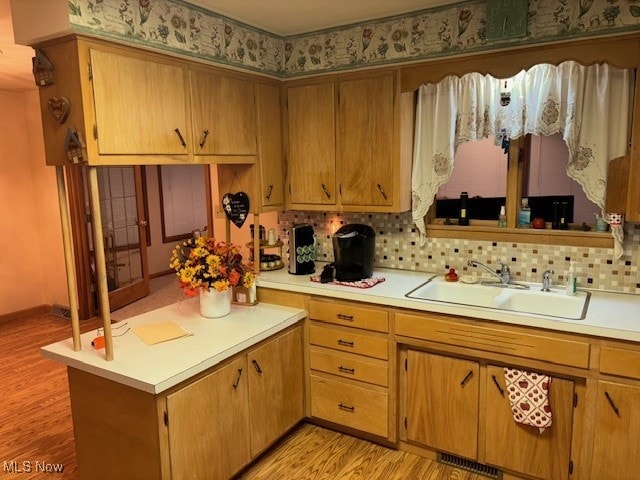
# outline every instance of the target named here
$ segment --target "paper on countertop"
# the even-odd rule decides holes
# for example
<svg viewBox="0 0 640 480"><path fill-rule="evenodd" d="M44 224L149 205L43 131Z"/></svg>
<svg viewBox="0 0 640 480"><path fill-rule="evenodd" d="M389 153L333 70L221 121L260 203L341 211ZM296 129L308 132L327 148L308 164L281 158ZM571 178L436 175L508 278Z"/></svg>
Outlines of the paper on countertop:
<svg viewBox="0 0 640 480"><path fill-rule="evenodd" d="M184 329L172 321L167 321L163 322L157 323L131 328L133 332L148 345L152 345L181 337L193 335L192 333Z"/></svg>

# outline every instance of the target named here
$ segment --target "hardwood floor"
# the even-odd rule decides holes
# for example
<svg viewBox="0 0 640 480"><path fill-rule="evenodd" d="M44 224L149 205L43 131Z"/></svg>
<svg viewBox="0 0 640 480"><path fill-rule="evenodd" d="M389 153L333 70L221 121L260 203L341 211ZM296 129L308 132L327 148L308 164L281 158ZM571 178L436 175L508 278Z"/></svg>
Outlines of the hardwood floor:
<svg viewBox="0 0 640 480"><path fill-rule="evenodd" d="M74 441L69 396L65 366L42 357L39 350L41 346L71 337L70 320L46 314L0 321L0 376L2 388L0 395L0 478L39 479L45 478L68 479L77 479ZM99 327L100 320L81 321L82 332ZM54 469L56 465L63 465L63 473L48 474L40 470L43 466Z"/></svg>
<svg viewBox="0 0 640 480"><path fill-rule="evenodd" d="M19 319L0 322L0 376L2 388L0 392L0 478L21 480L34 479L77 479L74 441L66 372L66 367L41 356L39 349L44 345L71 337L70 320L48 315L33 315ZM439 464L405 452L396 451L310 424L303 424L271 449L238 478L250 480L359 479L376 480L410 479L433 480L439 479L483 480L487 478ZM81 321L82 332L100 327L101 320ZM56 465L63 465L63 473L46 473L36 470L44 465L54 469Z"/></svg>
<svg viewBox="0 0 640 480"><path fill-rule="evenodd" d="M290 434L260 458L258 462L239 475L240 480L273 480L277 479L298 480L357 480L418 480L487 480L487 477L454 468L405 452L394 450L310 424L302 424Z"/></svg>

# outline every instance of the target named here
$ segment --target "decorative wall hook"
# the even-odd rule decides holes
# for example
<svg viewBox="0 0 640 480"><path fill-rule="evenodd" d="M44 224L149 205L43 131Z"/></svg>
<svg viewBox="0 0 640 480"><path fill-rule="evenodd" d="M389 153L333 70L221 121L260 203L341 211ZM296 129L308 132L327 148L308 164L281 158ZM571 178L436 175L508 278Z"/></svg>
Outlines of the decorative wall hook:
<svg viewBox="0 0 640 480"><path fill-rule="evenodd" d="M74 127L68 127L64 147L68 159L70 163L77 164L86 161L87 155L86 146L81 133Z"/></svg>
<svg viewBox="0 0 640 480"><path fill-rule="evenodd" d="M69 115L71 107L70 100L66 97L52 97L48 100L47 105L49 112L57 123L62 124L66 121Z"/></svg>
<svg viewBox="0 0 640 480"><path fill-rule="evenodd" d="M32 58L33 71L35 82L37 86L46 86L54 83L54 68L42 49L35 49L35 57Z"/></svg>

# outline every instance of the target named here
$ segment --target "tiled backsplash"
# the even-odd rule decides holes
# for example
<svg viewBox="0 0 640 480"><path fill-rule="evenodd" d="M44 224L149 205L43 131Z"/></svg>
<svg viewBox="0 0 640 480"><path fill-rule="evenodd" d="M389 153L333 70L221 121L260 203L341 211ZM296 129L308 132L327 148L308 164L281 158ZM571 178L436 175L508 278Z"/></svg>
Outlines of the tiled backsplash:
<svg viewBox="0 0 640 480"><path fill-rule="evenodd" d="M514 278L523 281L540 282L542 274L547 269L555 270L555 283L562 283L571 261L575 261L579 286L603 290L640 294L640 276L638 268L640 249L640 224L626 224L625 229L625 255L619 260L613 259L613 249L522 243L481 241L437 238L430 239L421 247L412 222L411 213L392 214L303 212L288 211L278 214L280 237L287 242L289 228L296 223L308 223L314 227L318 242L318 261L333 261L332 235L340 226L350 223L360 223L372 226L376 234L375 266L388 268L445 273L451 267L463 274L471 269L465 265L472 258L498 268L498 260L502 260L509 264Z"/></svg>

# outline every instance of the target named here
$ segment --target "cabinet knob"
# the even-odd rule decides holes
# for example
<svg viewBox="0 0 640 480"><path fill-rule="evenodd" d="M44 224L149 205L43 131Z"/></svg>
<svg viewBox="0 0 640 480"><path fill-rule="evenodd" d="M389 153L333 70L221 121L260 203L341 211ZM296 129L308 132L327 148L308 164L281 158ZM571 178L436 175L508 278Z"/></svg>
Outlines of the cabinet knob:
<svg viewBox="0 0 640 480"><path fill-rule="evenodd" d="M262 374L263 372L257 361L255 359L253 360L252 361L252 365L253 363L255 370L256 368L257 373Z"/></svg>
<svg viewBox="0 0 640 480"><path fill-rule="evenodd" d="M324 192L327 198L330 199L331 197L331 195L326 186L323 182L321 185L322 189Z"/></svg>
<svg viewBox="0 0 640 480"><path fill-rule="evenodd" d="M339 345L349 347L354 347L354 342L352 341L346 341L342 339L338 339L337 342Z"/></svg>
<svg viewBox="0 0 640 480"><path fill-rule="evenodd" d="M492 379L496 387L502 396L504 397L504 391L500 385L495 375L492 375Z"/></svg>
<svg viewBox="0 0 640 480"><path fill-rule="evenodd" d="M460 383L461 386L464 386L473 375L473 370L470 370Z"/></svg>
<svg viewBox="0 0 640 480"><path fill-rule="evenodd" d="M353 368L345 367L341 365L338 368L339 371L342 372L351 374L355 374L355 369Z"/></svg>
<svg viewBox="0 0 640 480"><path fill-rule="evenodd" d="M268 199L269 201L272 194L273 188L274 187L272 183L268 188L270 188L269 189L265 197L266 197L267 201Z"/></svg>
<svg viewBox="0 0 640 480"><path fill-rule="evenodd" d="M179 129L180 128L177 128L174 130L180 141L181 145L185 148L187 147L186 143Z"/></svg>
<svg viewBox="0 0 640 480"><path fill-rule="evenodd" d="M377 183L377 187L384 199L385 200L387 200L387 195L384 189L380 183Z"/></svg>
<svg viewBox="0 0 640 480"><path fill-rule="evenodd" d="M355 411L355 407L351 405L347 405L342 403L339 403L338 406L341 410L344 410L352 413Z"/></svg>
<svg viewBox="0 0 640 480"><path fill-rule="evenodd" d="M335 315L337 316L336 317L341 320L353 321L354 318L353 315L348 315L340 313L339 313Z"/></svg>
<svg viewBox="0 0 640 480"><path fill-rule="evenodd" d="M237 376L236 380L233 385L232 384L233 389L237 389L237 388L239 384L242 373L242 368L239 368L237 372Z"/></svg>
<svg viewBox="0 0 640 480"><path fill-rule="evenodd" d="M203 148L206 142L206 140L209 134L209 130L204 130L203 133L202 138L199 144L200 148Z"/></svg>
<svg viewBox="0 0 640 480"><path fill-rule="evenodd" d="M605 390L604 394L610 405L613 410L618 417L620 417L620 413L619 410L608 392L606 391Z"/></svg>

